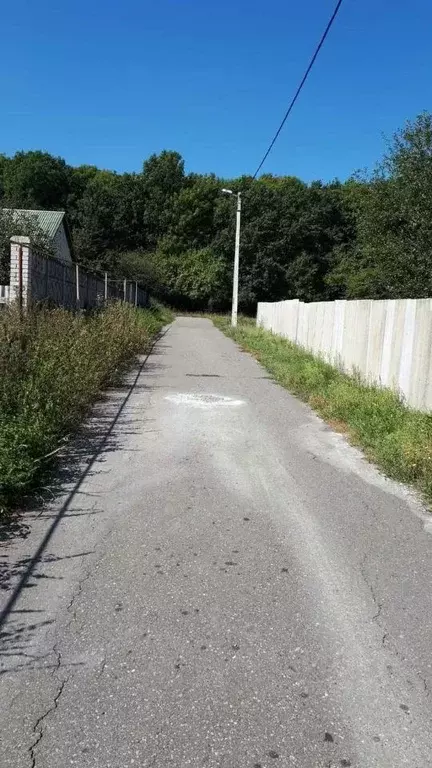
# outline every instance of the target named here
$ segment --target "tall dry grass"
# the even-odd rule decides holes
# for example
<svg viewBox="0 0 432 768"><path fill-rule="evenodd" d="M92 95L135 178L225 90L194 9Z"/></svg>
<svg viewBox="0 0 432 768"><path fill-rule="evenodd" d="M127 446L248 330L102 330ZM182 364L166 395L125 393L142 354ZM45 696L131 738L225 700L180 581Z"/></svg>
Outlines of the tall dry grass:
<svg viewBox="0 0 432 768"><path fill-rule="evenodd" d="M0 312L0 512L33 487L45 466L44 458L58 446L60 438L75 429L100 391L114 380L136 354L147 350L155 334L168 318L161 310L142 310L114 302L104 310L89 316L77 315L63 309L42 309L20 316L15 307Z"/></svg>

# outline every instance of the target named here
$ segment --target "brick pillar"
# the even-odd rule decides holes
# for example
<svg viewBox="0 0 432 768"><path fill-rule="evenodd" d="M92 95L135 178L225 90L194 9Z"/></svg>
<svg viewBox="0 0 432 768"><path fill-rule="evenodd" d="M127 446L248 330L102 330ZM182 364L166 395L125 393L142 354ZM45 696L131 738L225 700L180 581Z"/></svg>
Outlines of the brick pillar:
<svg viewBox="0 0 432 768"><path fill-rule="evenodd" d="M26 236L11 236L10 279L10 301L18 301L19 297L19 249L22 248L22 292L23 306L27 306L31 299L31 259L30 238Z"/></svg>

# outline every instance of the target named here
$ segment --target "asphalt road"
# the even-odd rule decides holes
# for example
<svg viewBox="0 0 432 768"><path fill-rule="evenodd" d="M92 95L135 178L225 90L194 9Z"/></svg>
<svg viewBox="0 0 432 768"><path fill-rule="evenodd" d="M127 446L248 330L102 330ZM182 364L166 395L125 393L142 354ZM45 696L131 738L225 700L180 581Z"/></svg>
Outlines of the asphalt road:
<svg viewBox="0 0 432 768"><path fill-rule="evenodd" d="M127 768L187 768L343 768L427 768L432 765L432 605L432 527L426 514L405 489L384 479L306 407L269 379L265 371L204 319L178 319L159 342L146 364L124 389L114 392L99 406L83 437L71 450L64 485L49 507L26 514L1 554L2 672L0 682L1 768Z"/></svg>

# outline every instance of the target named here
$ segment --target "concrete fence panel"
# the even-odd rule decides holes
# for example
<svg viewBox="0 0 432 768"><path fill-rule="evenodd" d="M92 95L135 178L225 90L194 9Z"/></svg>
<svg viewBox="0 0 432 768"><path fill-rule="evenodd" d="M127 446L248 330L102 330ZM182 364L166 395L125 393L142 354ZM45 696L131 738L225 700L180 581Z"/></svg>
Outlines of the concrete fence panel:
<svg viewBox="0 0 432 768"><path fill-rule="evenodd" d="M370 382L379 382L381 378L382 359L384 346L384 339L386 319L386 307L388 302L379 300L370 302L370 312L368 330L366 356L365 375L366 379Z"/></svg>
<svg viewBox="0 0 432 768"><path fill-rule="evenodd" d="M402 371L405 377L405 385L408 380L409 391L406 398L417 408L423 410L427 407L427 403L432 401L432 369L432 299L424 299L415 301L416 307L414 333L409 335L412 337L411 356L406 359L411 361L410 368ZM404 384L404 380L402 377L401 388Z"/></svg>
<svg viewBox="0 0 432 768"><path fill-rule="evenodd" d="M298 309L298 317L297 336L295 340L297 344L301 346L306 347L307 343L307 327L308 319L307 317L308 305L301 302Z"/></svg>
<svg viewBox="0 0 432 768"><path fill-rule="evenodd" d="M112 280L91 273L76 264L65 263L55 258L46 258L31 250L29 237L11 237L10 286L0 286L0 303L8 303L18 300L21 294L23 306L46 301L70 309L90 309L102 306L107 299L121 299L141 307L148 306L149 296L146 290L132 281L127 280L125 289L124 281Z"/></svg>
<svg viewBox="0 0 432 768"><path fill-rule="evenodd" d="M332 355L333 330L335 322L335 312L336 308L334 302L319 302L320 310L318 320L317 329L319 329L319 353L327 362L333 362Z"/></svg>
<svg viewBox="0 0 432 768"><path fill-rule="evenodd" d="M330 362L339 368L342 364L343 335L345 322L345 314L346 300L336 300L334 304L333 324L331 337L330 356Z"/></svg>
<svg viewBox="0 0 432 768"><path fill-rule="evenodd" d="M393 326L390 348L390 360L389 375L387 385L391 388L399 391L399 377L401 365L405 323L406 300L396 300L394 305Z"/></svg>
<svg viewBox="0 0 432 768"><path fill-rule="evenodd" d="M258 304L257 325L285 337L350 374L357 372L368 382L389 387L400 394L410 406L426 411L432 410L432 299L405 300L365 300L306 303L296 300Z"/></svg>
<svg viewBox="0 0 432 768"><path fill-rule="evenodd" d="M323 337L322 332L322 325L324 317L325 309L323 302L317 302L314 306L309 308L309 320L310 332L308 335L310 347L311 351L315 354L321 356L322 352Z"/></svg>
<svg viewBox="0 0 432 768"><path fill-rule="evenodd" d="M364 374L366 373L366 367L369 327L371 305L370 301L359 300L346 302L344 324L342 351L341 355L344 367L352 371L358 371Z"/></svg>

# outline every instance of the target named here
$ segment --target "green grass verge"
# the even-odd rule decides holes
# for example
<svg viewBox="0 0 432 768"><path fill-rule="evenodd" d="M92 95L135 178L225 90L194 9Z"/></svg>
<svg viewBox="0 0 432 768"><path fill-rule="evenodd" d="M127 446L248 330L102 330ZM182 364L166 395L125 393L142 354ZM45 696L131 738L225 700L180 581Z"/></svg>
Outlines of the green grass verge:
<svg viewBox="0 0 432 768"><path fill-rule="evenodd" d="M151 310L142 310L115 302L104 310L87 316L74 314L62 309L43 309L27 313L21 318L16 308L5 309L0 312L0 514L5 512L38 484L47 467L47 455L57 448L62 437L75 430L102 389L115 381L137 354L148 350L155 335L171 318L170 314L158 307Z"/></svg>
<svg viewBox="0 0 432 768"><path fill-rule="evenodd" d="M362 448L366 456L392 478L412 485L423 493L428 501L432 502L432 414L423 413L407 408L398 396L390 390L366 385L357 378L348 376L288 341L256 327L249 321L240 320L237 329L232 329L228 318L214 317L213 323L255 357L273 376L276 381L307 403L325 420L337 430L347 434L352 443Z"/></svg>

